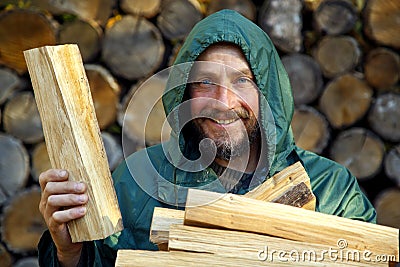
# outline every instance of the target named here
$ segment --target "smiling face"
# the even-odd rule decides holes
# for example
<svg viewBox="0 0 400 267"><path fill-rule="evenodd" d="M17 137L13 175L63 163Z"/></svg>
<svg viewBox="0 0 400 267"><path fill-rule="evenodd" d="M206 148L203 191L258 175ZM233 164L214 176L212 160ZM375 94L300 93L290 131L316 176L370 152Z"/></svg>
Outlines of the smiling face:
<svg viewBox="0 0 400 267"><path fill-rule="evenodd" d="M230 44L217 44L209 47L199 56L190 74L189 95L191 99L191 113L194 118L193 123L195 129L200 139L209 138L213 140L217 147L217 157L225 160L242 155L244 150L258 141L259 134L259 129L257 121L257 117L259 112L259 99L257 87L255 84L253 75L241 49L234 45Z"/></svg>

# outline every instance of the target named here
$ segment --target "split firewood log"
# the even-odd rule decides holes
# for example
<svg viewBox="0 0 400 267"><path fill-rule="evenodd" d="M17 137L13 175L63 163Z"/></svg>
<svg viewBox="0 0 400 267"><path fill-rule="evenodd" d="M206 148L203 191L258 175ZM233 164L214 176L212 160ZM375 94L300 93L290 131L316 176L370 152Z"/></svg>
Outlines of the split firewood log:
<svg viewBox="0 0 400 267"><path fill-rule="evenodd" d="M4 246L0 243L0 261L4 267L11 267L12 265L13 259L11 255Z"/></svg>
<svg viewBox="0 0 400 267"><path fill-rule="evenodd" d="M39 175L43 172L47 170L52 168L49 156L45 142L42 142L35 145L31 154L31 160L32 164L31 169L31 174L34 180L37 182L39 181Z"/></svg>

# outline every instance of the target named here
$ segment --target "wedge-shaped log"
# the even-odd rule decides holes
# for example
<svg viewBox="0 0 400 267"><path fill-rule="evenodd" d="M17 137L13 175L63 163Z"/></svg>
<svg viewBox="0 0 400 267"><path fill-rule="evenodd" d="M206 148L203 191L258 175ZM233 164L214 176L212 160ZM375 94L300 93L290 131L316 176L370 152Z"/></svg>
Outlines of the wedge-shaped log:
<svg viewBox="0 0 400 267"><path fill-rule="evenodd" d="M311 262L311 264L317 262L334 266L388 266L388 262L373 262L363 255L362 251L357 251L341 247L342 243L328 245L314 244L295 241L263 235L245 232L197 227L181 225L171 225L169 233L169 238L168 247L170 251L182 251L208 253L219 255L222 258L229 258L233 257L252 260L259 259L265 267L271 262Z"/></svg>
<svg viewBox="0 0 400 267"><path fill-rule="evenodd" d="M305 266L309 267L318 266L323 266L328 267L329 265L317 262L270 262L266 263L257 259L257 255L254 259L244 259L233 257L222 257L215 254L199 253L176 251L169 252L161 251L128 250L118 250L115 266L118 267L146 267L150 266L155 267L164 267L168 266L175 267L208 267L212 266L221 267L235 267L239 266L243 267L266 266L276 266L280 267L293 266Z"/></svg>
<svg viewBox="0 0 400 267"><path fill-rule="evenodd" d="M105 151L95 113L88 83L79 50L77 45L62 45L58 46L46 46L25 51L24 53L32 83L43 127L49 157L53 168L68 169L70 180L85 182L88 186L89 201L87 205L87 213L83 218L71 221L68 225L73 242L101 239L122 230L122 221L116 196L113 185Z"/></svg>
<svg viewBox="0 0 400 267"><path fill-rule="evenodd" d="M296 162L296 163L284 169L266 181L262 184L246 194L244 196L254 199L275 202L311 210L315 210L316 200L315 196L312 192L309 176L300 162Z"/></svg>
<svg viewBox="0 0 400 267"><path fill-rule="evenodd" d="M187 225L221 227L237 230L266 234L291 240L326 245L336 244L341 239L348 249L364 251L368 250L374 255L394 255L395 261L399 261L399 229L349 219L293 207L276 203L260 201L232 194L222 194L193 189L189 189L186 206L184 224Z"/></svg>

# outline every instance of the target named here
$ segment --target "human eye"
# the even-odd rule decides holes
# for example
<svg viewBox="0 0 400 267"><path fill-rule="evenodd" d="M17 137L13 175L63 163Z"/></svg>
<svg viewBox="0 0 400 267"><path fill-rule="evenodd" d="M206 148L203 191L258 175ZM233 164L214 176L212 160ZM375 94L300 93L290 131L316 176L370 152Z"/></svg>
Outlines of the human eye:
<svg viewBox="0 0 400 267"><path fill-rule="evenodd" d="M211 79L206 78L201 80L196 83L199 87L204 88L209 88L214 87L216 83L211 80Z"/></svg>

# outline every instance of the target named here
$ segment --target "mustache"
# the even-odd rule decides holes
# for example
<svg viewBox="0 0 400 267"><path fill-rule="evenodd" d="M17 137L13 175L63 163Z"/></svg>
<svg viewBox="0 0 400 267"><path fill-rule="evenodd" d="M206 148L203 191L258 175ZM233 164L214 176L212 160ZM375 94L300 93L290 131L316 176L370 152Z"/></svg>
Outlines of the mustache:
<svg viewBox="0 0 400 267"><path fill-rule="evenodd" d="M237 108L225 111L222 111L217 109L211 108L202 110L199 115L200 117L209 118L222 119L220 118L227 119L235 119L237 118L246 119L250 118L250 115L249 111L242 107Z"/></svg>

